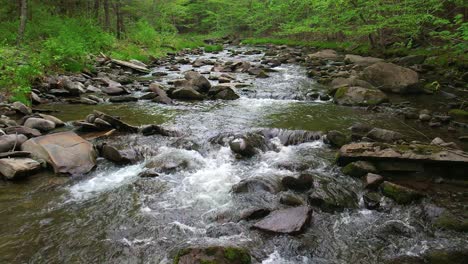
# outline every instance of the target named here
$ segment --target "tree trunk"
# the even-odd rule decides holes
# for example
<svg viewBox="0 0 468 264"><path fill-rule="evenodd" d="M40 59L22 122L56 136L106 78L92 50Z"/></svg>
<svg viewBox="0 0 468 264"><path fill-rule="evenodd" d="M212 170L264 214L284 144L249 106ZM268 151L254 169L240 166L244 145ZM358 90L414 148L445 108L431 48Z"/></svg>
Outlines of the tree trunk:
<svg viewBox="0 0 468 264"><path fill-rule="evenodd" d="M98 21L99 23L99 14L100 4L100 0L94 0L94 16L97 22Z"/></svg>
<svg viewBox="0 0 468 264"><path fill-rule="evenodd" d="M109 11L110 13L109 6L109 0L104 0L104 13L105 11L104 17L105 15L104 22L104 26L107 31L110 31L110 26L111 28L110 21L110 16Z"/></svg>
<svg viewBox="0 0 468 264"><path fill-rule="evenodd" d="M26 26L27 18L27 14L28 10L27 5L27 0L20 0L20 22L18 30L17 43L17 44L19 47L22 43L24 38L24 34Z"/></svg>

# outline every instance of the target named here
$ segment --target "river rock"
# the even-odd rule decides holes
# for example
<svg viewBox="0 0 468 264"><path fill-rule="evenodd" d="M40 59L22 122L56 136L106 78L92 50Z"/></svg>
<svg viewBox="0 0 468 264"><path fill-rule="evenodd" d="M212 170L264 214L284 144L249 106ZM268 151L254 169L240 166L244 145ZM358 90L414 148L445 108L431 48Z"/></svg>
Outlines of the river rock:
<svg viewBox="0 0 468 264"><path fill-rule="evenodd" d="M337 182L333 180L320 179L315 181L316 183L312 191L309 195L309 204L316 207L320 208L322 211L327 212L343 211L345 209L358 207L358 198L356 193L350 188L348 188Z"/></svg>
<svg viewBox="0 0 468 264"><path fill-rule="evenodd" d="M260 221L256 223L253 227L261 230L270 232L288 234L297 234L303 232L310 221L312 212L311 208L307 206L303 206L299 207L291 208L279 210L274 211Z"/></svg>
<svg viewBox="0 0 468 264"><path fill-rule="evenodd" d="M247 133L246 135L236 138L230 141L229 145L232 151L237 154L244 157L251 157L256 154L259 150L263 150L267 149L265 137L259 134L255 133Z"/></svg>
<svg viewBox="0 0 468 264"><path fill-rule="evenodd" d="M65 126L65 123L63 121L56 117L49 115L43 114L39 114L40 117L46 120L50 121L54 123L56 127L60 127Z"/></svg>
<svg viewBox="0 0 468 264"><path fill-rule="evenodd" d="M396 60L397 62L398 63L405 66L412 66L418 64L423 64L425 61L427 57L428 56L422 55L408 55L410 56L403 57Z"/></svg>
<svg viewBox="0 0 468 264"><path fill-rule="evenodd" d="M398 132L393 131L379 128L374 128L365 136L376 141L383 142L391 143L400 140L404 138L402 134Z"/></svg>
<svg viewBox="0 0 468 264"><path fill-rule="evenodd" d="M327 140L332 146L336 147L340 147L350 142L350 138L344 134L338 131L334 130L330 131L326 134Z"/></svg>
<svg viewBox="0 0 468 264"><path fill-rule="evenodd" d="M335 79L334 78L330 84L333 90L332 94L334 94L338 88L347 86L352 87L361 87L369 89L375 89L375 87L371 84L363 80L359 79L355 76L354 76L347 78L339 77Z"/></svg>
<svg viewBox="0 0 468 264"><path fill-rule="evenodd" d="M380 91L375 89L370 89L354 86L356 87L342 87L337 90L334 96L334 102L340 105L355 106L362 106L377 105L382 103L388 101L388 99L386 95Z"/></svg>
<svg viewBox="0 0 468 264"><path fill-rule="evenodd" d="M251 257L247 250L241 248L235 247L231 247L211 246L213 247L197 248L187 248L180 250L174 259L174 264L215 264L251 264Z"/></svg>
<svg viewBox="0 0 468 264"><path fill-rule="evenodd" d="M349 176L358 178L366 175L369 173L376 173L378 172L376 168L372 163L364 161L358 161L347 164L344 168L343 166L342 172L345 174Z"/></svg>
<svg viewBox="0 0 468 264"><path fill-rule="evenodd" d="M42 135L40 131L39 130L23 126L12 126L4 129L5 133L8 134L21 134L27 136L28 138L40 136Z"/></svg>
<svg viewBox="0 0 468 264"><path fill-rule="evenodd" d="M337 52L333 50L329 49L325 49L312 54L310 54L309 53L308 58L313 60L315 59L326 60L334 60L338 59L339 56Z"/></svg>
<svg viewBox="0 0 468 264"><path fill-rule="evenodd" d="M40 118L33 117L29 118L25 121L24 126L31 128L36 129L42 132L48 132L54 129L55 129L56 126L54 122L44 119Z"/></svg>
<svg viewBox="0 0 468 264"><path fill-rule="evenodd" d="M256 177L242 180L242 181L232 186L231 192L239 194L240 193L252 193L263 192L261 191L272 193L274 194L280 192L282 189L282 184L280 178L273 176L269 177Z"/></svg>
<svg viewBox="0 0 468 264"><path fill-rule="evenodd" d="M6 152L11 151L15 149L19 149L22 144L26 141L27 141L27 137L25 135L19 134L18 135L14 134L9 134L11 135L1 135L0 138L0 153L2 152Z"/></svg>
<svg viewBox="0 0 468 264"><path fill-rule="evenodd" d="M101 149L100 150L102 156L108 160L114 162L118 164L131 164L136 162L139 160L139 156L137 152L133 149L131 149L120 151L118 150L114 147L107 145L103 145Z"/></svg>
<svg viewBox="0 0 468 264"><path fill-rule="evenodd" d="M136 133L139 131L138 127L135 127L128 124L122 121L117 117L114 117L106 114L102 112L94 110L93 115L95 119L99 118L110 124L112 127L121 132Z"/></svg>
<svg viewBox="0 0 468 264"><path fill-rule="evenodd" d="M149 90L155 94L156 96L157 97L152 100L155 102L165 104L172 104L172 101L168 96L165 90L161 88L162 87L158 84L154 83L149 86Z"/></svg>
<svg viewBox="0 0 468 264"><path fill-rule="evenodd" d="M404 204L402 205L408 204L419 199L423 197L424 196L420 193L416 191L406 187L393 183L386 181L381 184L382 194L394 200L399 204Z"/></svg>
<svg viewBox="0 0 468 264"><path fill-rule="evenodd" d="M209 90L208 94L212 96L216 99L227 100L235 100L240 98L240 97L230 86L224 85L216 85L218 86L214 86Z"/></svg>
<svg viewBox="0 0 468 264"><path fill-rule="evenodd" d="M27 106L20 102L16 101L10 107L18 113L19 113L23 115L28 115L32 114L32 112L31 108L27 107Z"/></svg>
<svg viewBox="0 0 468 264"><path fill-rule="evenodd" d="M282 179L282 184L285 188L297 191L306 191L313 187L313 183L314 181L313 176L309 174L304 173L299 175L299 177L287 176Z"/></svg>
<svg viewBox="0 0 468 264"><path fill-rule="evenodd" d="M419 82L419 78L418 73L410 69L406 68L391 63L379 62L368 67L363 71L362 76L363 79L369 82L381 90L391 92L403 94L406 93L411 93L418 92L421 90L416 86Z"/></svg>
<svg viewBox="0 0 468 264"><path fill-rule="evenodd" d="M7 178L9 180L16 180L33 174L41 168L41 164L38 162L29 158L8 158L6 159L0 159L0 174Z"/></svg>
<svg viewBox="0 0 468 264"><path fill-rule="evenodd" d="M201 94L192 88L188 87L183 87L177 89L172 92L171 97L175 99L190 100L201 100L205 99L205 96Z"/></svg>
<svg viewBox="0 0 468 264"><path fill-rule="evenodd" d="M382 196L377 192L368 192L363 195L363 201L366 208L370 210L375 210L379 208L380 206L380 202L382 198Z"/></svg>
<svg viewBox="0 0 468 264"><path fill-rule="evenodd" d="M184 74L185 79L189 81L191 85L195 86L197 91L202 92L208 92L208 91L211 87L211 85L208 79L206 78L198 72L194 71L189 71Z"/></svg>
<svg viewBox="0 0 468 264"><path fill-rule="evenodd" d="M133 102L138 101L138 98L137 98L133 96L113 96L115 97L111 97L110 96L109 101L115 103L129 102Z"/></svg>
<svg viewBox="0 0 468 264"><path fill-rule="evenodd" d="M376 63L379 62L383 62L384 60L379 58L369 57L365 57L357 55L355 55L347 54L344 59L346 63L350 63L358 65L362 67L366 67Z"/></svg>
<svg viewBox="0 0 468 264"><path fill-rule="evenodd" d="M82 138L73 132L62 132L30 139L23 144L21 150L30 152L34 158L44 160L53 167L55 173L60 174L68 174L75 175L88 173L90 171L96 166L96 157L97 155L92 144Z"/></svg>
<svg viewBox="0 0 468 264"><path fill-rule="evenodd" d="M368 189L374 189L380 186L381 183L383 183L384 179L385 178L380 175L372 173L367 173L367 174L365 178L365 188Z"/></svg>
<svg viewBox="0 0 468 264"><path fill-rule="evenodd" d="M62 77L60 81L60 83L65 90L69 92L69 95L74 96L78 96L86 92L85 86L81 83L79 82L73 81L68 77Z"/></svg>

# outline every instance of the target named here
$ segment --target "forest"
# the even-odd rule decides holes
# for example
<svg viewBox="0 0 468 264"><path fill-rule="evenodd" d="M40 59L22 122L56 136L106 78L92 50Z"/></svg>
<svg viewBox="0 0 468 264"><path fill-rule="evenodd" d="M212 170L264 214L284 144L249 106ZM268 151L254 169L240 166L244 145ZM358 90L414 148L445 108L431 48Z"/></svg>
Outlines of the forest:
<svg viewBox="0 0 468 264"><path fill-rule="evenodd" d="M167 52L204 45L203 39L225 37L241 39L247 44L273 43L278 44L297 44L345 49L351 48L356 52L366 53L377 52L407 54L444 54L438 61L443 64L456 60L466 60L468 29L467 18L468 14L466 1L460 0L338 0L286 0L282 1L268 0L143 0L139 1L123 0L64 0L58 1L36 0L3 0L0 10L0 46L1 68L0 86L4 92L20 97L27 92L33 79L51 70L78 71L86 67L90 55L105 52L116 58L127 59L132 58L147 61L152 57L159 57ZM211 45L208 49L220 49Z"/></svg>

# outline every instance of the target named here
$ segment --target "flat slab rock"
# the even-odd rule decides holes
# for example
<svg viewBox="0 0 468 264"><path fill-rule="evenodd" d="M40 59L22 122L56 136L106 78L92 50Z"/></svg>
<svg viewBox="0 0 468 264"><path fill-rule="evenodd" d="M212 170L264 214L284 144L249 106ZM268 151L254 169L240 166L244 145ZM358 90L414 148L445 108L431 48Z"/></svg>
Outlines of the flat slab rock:
<svg viewBox="0 0 468 264"><path fill-rule="evenodd" d="M303 206L299 207L291 208L286 209L278 210L271 213L263 219L255 224L254 227L261 230L266 231L277 233L292 234L296 234L302 232L309 223L311 217L312 209L307 206Z"/></svg>
<svg viewBox="0 0 468 264"><path fill-rule="evenodd" d="M55 173L60 174L65 174L76 175L88 173L90 171L96 166L96 160L97 154L92 144L79 136L73 132L65 132L52 134L31 139L25 142L22 146L22 150L25 151L30 152L33 157L37 159L45 160L49 165L53 167Z"/></svg>
<svg viewBox="0 0 468 264"><path fill-rule="evenodd" d="M10 180L14 180L28 176L33 174L38 171L41 167L40 163L34 160L27 158L10 158L6 159L0 159L0 174Z"/></svg>
<svg viewBox="0 0 468 264"><path fill-rule="evenodd" d="M343 165L353 161L362 160L389 161L395 160L406 161L410 161L422 163L435 163L461 165L468 165L468 153L461 151L462 150L448 149L437 146L419 144L407 145L396 145L381 143L373 143L364 142L360 143L353 143L343 146L338 153L338 163Z"/></svg>

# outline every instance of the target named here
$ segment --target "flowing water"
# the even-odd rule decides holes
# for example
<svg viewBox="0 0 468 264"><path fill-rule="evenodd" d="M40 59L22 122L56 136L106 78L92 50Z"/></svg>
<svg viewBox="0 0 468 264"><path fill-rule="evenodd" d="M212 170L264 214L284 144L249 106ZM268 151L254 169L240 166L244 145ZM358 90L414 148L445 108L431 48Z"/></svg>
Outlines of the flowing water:
<svg viewBox="0 0 468 264"><path fill-rule="evenodd" d="M145 162L128 166L116 166L104 160L99 160L97 169L88 175L72 179L56 177L45 172L18 183L0 182L0 263L171 263L175 252L186 245L238 245L249 249L256 263L381 263L383 259L398 255L419 255L432 248L466 248L467 236L462 233L436 230L422 219L422 205L392 206L382 211L371 211L360 208L331 213L314 210L311 226L300 236L266 234L250 228L252 221L239 220L240 212L256 207L279 208L278 196L265 192L250 194L234 194L230 192L232 186L242 180L254 177L271 178L297 174L300 167L360 195L362 187L359 181L343 175L333 163L335 152L320 140L291 146L283 146L279 140L273 139L275 150L267 151L248 159L237 159L227 146L212 143L211 139L219 134L242 133L261 128L301 129L315 131L344 130L354 123L361 122L402 132L410 138L419 138L419 134L389 114L371 113L365 110L339 106L319 100L307 100L307 91L322 88L306 76L304 67L293 64L278 66L268 79L255 79L245 74L235 74L238 80L251 83L252 87L240 88L241 99L233 101L180 102L171 106L144 101L121 104L104 104L97 106L65 105L51 105L46 107L59 111L53 114L66 121L82 119L94 109L121 116L124 121L135 125L160 124L183 133L182 138L169 138L160 136L122 135L111 138L111 144L148 150L147 158L157 162L183 164L183 168L168 171L155 178L141 178L137 176L144 168ZM217 54L191 56L191 60L201 57L216 60L247 60L257 64L262 55L232 55L228 50ZM164 82L182 77L179 73L172 73L163 78ZM181 71L192 69L190 65L182 65ZM441 131L426 131L429 136ZM153 71L167 71L163 66ZM200 72L211 67L201 67Z"/></svg>

